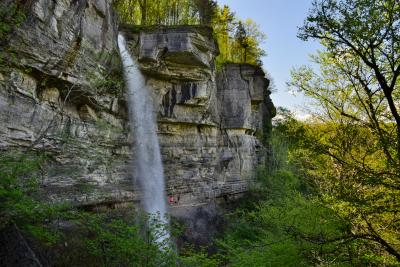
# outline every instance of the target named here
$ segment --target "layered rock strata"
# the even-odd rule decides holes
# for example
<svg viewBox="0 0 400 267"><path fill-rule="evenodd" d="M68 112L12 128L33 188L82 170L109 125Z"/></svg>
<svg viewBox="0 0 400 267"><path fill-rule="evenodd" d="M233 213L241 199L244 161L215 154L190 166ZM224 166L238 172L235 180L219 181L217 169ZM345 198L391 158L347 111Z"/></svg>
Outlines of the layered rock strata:
<svg viewBox="0 0 400 267"><path fill-rule="evenodd" d="M147 75L147 85L151 89L158 118L159 135L169 194L174 206L205 202L220 197L228 197L246 191L254 176L257 166L262 163L263 147L258 137L263 134L263 121L271 119L274 109L269 97L268 82L261 68L247 64L228 64L218 71L214 65L215 57L218 53L218 48L213 38L211 29L204 27L186 27L154 29L148 32L144 31L135 34L126 26L124 27L132 53L136 55L142 70Z"/></svg>
<svg viewBox="0 0 400 267"><path fill-rule="evenodd" d="M42 187L49 200L64 201L80 205L115 204L139 199L141 189L133 186L129 162L131 158L131 136L128 125L124 87L121 83L119 56L116 52L117 23L110 2L105 0L57 0L35 0L26 5L26 21L9 36L8 45L18 60L0 71L0 150L30 149L47 153L48 159L42 175ZM158 28L146 31L135 31L130 25L121 28L126 34L131 51L138 59L153 98L158 120L158 130L169 198L173 207L184 207L206 203L216 198L227 198L246 191L258 165L262 162L263 147L259 138L265 134L262 123L270 121L274 108L269 98L268 83L261 68L245 64L227 64L217 71L214 60L219 51L210 28L197 26Z"/></svg>
<svg viewBox="0 0 400 267"><path fill-rule="evenodd" d="M130 152L129 133L126 126L127 119L123 86L110 82L112 76L118 76L119 68L119 56L116 49L117 23L110 2L106 0L81 0L77 1L65 0L37 0L24 2L20 9L25 12L25 21L8 36L6 51L11 51L8 62L0 71L0 146L1 150L32 149L46 153L48 159L41 178L41 184L46 196L51 200L80 204L126 201L136 198L127 168ZM8 8L14 1L2 2L2 8Z"/></svg>

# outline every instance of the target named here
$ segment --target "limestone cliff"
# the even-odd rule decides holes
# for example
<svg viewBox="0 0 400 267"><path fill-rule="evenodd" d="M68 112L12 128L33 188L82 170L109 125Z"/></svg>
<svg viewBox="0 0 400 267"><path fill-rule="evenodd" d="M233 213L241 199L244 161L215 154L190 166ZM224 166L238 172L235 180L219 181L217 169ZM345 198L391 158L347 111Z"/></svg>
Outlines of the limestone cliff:
<svg viewBox="0 0 400 267"><path fill-rule="evenodd" d="M2 150L32 147L36 150L45 151L49 157L42 179L42 187L51 200L83 204L129 200L135 197L132 188L127 167L130 152L125 109L124 91L117 86L110 88L104 78L119 70L119 58L116 41L117 27L115 15L108 0L57 0L26 1L23 7L27 18L9 37L7 45L9 50L14 53L16 59L9 68L2 68L0 76L0 145Z"/></svg>
<svg viewBox="0 0 400 267"><path fill-rule="evenodd" d="M42 178L42 188L50 200L65 201L80 205L107 204L139 200L140 189L133 186L129 164L131 157L131 136L128 125L124 87L120 85L121 80L116 38L118 27L116 17L108 0L35 0L26 4L27 20L9 36L8 45L19 60L0 72L0 149L5 150L30 147L48 153L49 159ZM247 190L258 164L262 163L263 147L261 137L266 135L263 125L268 124L274 112L274 107L269 97L268 82L261 68L245 64L227 64L217 71L214 63L218 50L210 28L197 26L170 27L139 31L125 25L120 27L127 37L130 49L137 57L150 89L158 117L158 133L167 182L168 195L173 196L173 207L182 207L206 203L217 198L225 199Z"/></svg>

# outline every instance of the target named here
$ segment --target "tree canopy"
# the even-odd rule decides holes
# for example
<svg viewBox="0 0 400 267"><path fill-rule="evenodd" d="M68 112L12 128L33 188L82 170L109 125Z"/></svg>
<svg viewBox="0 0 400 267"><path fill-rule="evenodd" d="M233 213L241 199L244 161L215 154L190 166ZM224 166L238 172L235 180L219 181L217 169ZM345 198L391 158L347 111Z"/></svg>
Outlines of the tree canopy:
<svg viewBox="0 0 400 267"><path fill-rule="evenodd" d="M315 166L307 173L316 180L324 200L340 216L349 222L348 236L369 241L371 251L379 255L388 254L400 261L400 201L400 130L399 103L400 47L400 2L393 0L374 1L370 0L339 1L331 0L314 1L312 9L299 33L299 37L305 40L314 39L319 40L326 50L313 57L314 61L320 65L320 73L314 73L311 68L304 67L293 71L290 85L313 99L318 107L315 124L320 125L308 134L307 143L312 152Z"/></svg>
<svg viewBox="0 0 400 267"><path fill-rule="evenodd" d="M363 91L367 98L382 98L383 105L387 105L389 111L385 114L386 120L396 123L396 138L389 141L395 142L397 149L392 152L385 148L388 158L395 161L393 163L400 167L400 116L396 101L398 96L397 90L399 86L398 80L400 73L400 3L396 0L382 0L378 1L368 0L344 1L324 0L314 2L312 11L299 33L299 37L304 40L313 39L320 40L327 50L333 66L348 81L349 85L354 87L354 92ZM376 109L368 105L364 108L378 130L382 132L378 123L382 118L376 116ZM388 139L382 144L386 146Z"/></svg>

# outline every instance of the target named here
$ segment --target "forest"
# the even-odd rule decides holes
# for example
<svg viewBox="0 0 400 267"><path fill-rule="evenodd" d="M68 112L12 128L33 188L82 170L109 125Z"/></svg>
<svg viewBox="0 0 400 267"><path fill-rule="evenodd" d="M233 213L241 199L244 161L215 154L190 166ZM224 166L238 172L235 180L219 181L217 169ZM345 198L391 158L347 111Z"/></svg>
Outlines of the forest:
<svg viewBox="0 0 400 267"><path fill-rule="evenodd" d="M46 259L50 266L80 266L83 261L92 266L345 266L400 266L400 28L400 2L396 0L315 0L298 31L298 38L304 41L318 41L324 48L311 56L318 70L305 66L292 69L288 88L306 96L313 105L307 120L298 120L293 112L285 108L277 107L276 116L268 127L269 132L263 144L268 148L263 161L258 167L255 181L241 198L224 204L223 228L207 246L188 244L178 247L168 245L182 234L184 227L177 219L166 225L154 214L147 214L131 210L91 210L64 204L52 204L42 200L40 175L51 154L30 148L19 150L0 150L0 231L13 227L26 234L36 249L42 250L41 260ZM222 6L212 0L114 0L113 6L117 13L119 22L139 30L143 30L181 25L200 25L211 28L220 53L216 58L216 71L221 70L225 64L236 63L247 64L262 68L262 57L268 53L260 45L269 39L252 19L243 20L226 5ZM0 63L4 71L13 66L16 57L7 48L7 37L26 19L19 4L0 9ZM156 241L167 228L172 238L161 243Z"/></svg>

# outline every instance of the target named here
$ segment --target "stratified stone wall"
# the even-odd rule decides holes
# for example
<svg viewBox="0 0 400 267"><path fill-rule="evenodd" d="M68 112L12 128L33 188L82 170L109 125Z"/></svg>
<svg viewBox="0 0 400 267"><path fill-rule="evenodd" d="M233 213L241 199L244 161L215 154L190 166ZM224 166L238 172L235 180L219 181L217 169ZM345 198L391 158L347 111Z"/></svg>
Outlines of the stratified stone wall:
<svg viewBox="0 0 400 267"><path fill-rule="evenodd" d="M45 151L49 158L42 175L42 189L49 200L70 202L79 205L112 204L140 199L140 190L132 180L130 165L132 150L124 88L108 87L110 74L120 70L117 43L117 22L109 0L33 0L26 4L27 20L9 36L8 45L19 59L9 67L0 70L0 150L7 150L32 148L38 151ZM262 129L263 121L269 121L274 108L269 98L268 83L261 68L245 64L228 64L217 73L214 60L219 52L210 27L189 26L161 28L148 31L134 32L130 26L123 26L122 30L127 37L130 49L138 59L154 101L154 106L158 121L158 132L167 183L167 194L173 198L172 207L178 207L206 203L218 197L229 197L246 191L257 167L261 163L264 148L258 137L266 134Z"/></svg>
<svg viewBox="0 0 400 267"><path fill-rule="evenodd" d="M117 25L110 1L104 0L37 0L25 2L26 19L9 37L7 45L15 54L15 59L8 68L0 68L0 150L32 149L46 152L48 159L40 180L45 194L50 200L82 204L131 201L137 197L133 189L130 174L127 167L131 152L123 87L118 90L98 86L105 83L111 72L119 70L119 58L116 41L117 33ZM7 1L11 4L15 1Z"/></svg>
<svg viewBox="0 0 400 267"><path fill-rule="evenodd" d="M189 204L204 203L219 197L225 197L241 193L247 190L257 168L263 161L264 147L255 135L263 133L263 117L269 109L272 115L274 107L270 103L268 87L269 82L260 68L247 64L227 64L217 73L214 64L218 49L212 36L211 28L202 27L164 28L134 35L126 25L124 28L132 53L138 57L142 71L146 74L148 87L152 94L158 116L159 135L169 195L173 197L173 206L177 207Z"/></svg>

